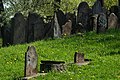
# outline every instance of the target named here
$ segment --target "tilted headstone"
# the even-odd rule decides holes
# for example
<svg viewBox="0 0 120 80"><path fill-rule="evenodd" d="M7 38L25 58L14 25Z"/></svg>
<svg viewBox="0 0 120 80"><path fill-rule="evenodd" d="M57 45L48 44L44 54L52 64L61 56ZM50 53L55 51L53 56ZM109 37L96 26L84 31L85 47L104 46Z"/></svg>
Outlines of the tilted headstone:
<svg viewBox="0 0 120 80"><path fill-rule="evenodd" d="M27 42L30 42L43 39L44 37L44 24L43 20L38 14L34 13L29 13L27 21L28 26L27 24Z"/></svg>
<svg viewBox="0 0 120 80"><path fill-rule="evenodd" d="M5 25L1 27L1 31L2 39L2 45L3 47L7 46L12 45L12 35L11 37L12 33L11 35L11 29L10 25L5 23Z"/></svg>
<svg viewBox="0 0 120 80"><path fill-rule="evenodd" d="M78 7L77 21L77 24L80 23L82 24L84 29L86 30L87 28L88 20L91 9L90 9L88 4L85 2L81 2Z"/></svg>
<svg viewBox="0 0 120 80"><path fill-rule="evenodd" d="M60 38L61 36L61 30L60 26L58 22L58 19L56 14L55 12L54 19L54 37L56 38Z"/></svg>
<svg viewBox="0 0 120 80"><path fill-rule="evenodd" d="M118 20L117 16L113 13L111 13L108 18L108 29L112 29L110 28L114 29L117 28L118 24Z"/></svg>
<svg viewBox="0 0 120 80"><path fill-rule="evenodd" d="M26 53L25 54L25 69L24 76L27 77L32 76L37 74L38 70L37 71L38 60L38 56L36 52L36 50L34 46L29 46Z"/></svg>
<svg viewBox="0 0 120 80"><path fill-rule="evenodd" d="M23 13L16 13L15 15L11 20L12 34L12 44L16 44L25 43L26 37L26 31L25 33L26 29L26 22L23 15L21 14Z"/></svg>
<svg viewBox="0 0 120 80"><path fill-rule="evenodd" d="M84 54L77 52L79 53L75 52L74 57L74 63L83 63L84 61Z"/></svg>
<svg viewBox="0 0 120 80"><path fill-rule="evenodd" d="M105 14L103 13L102 13L98 16L97 21L97 33L105 32L107 27L107 19Z"/></svg>
<svg viewBox="0 0 120 80"><path fill-rule="evenodd" d="M72 26L72 21L71 20L67 20L69 21L65 23L66 24L62 26L62 35L70 36L69 35L71 34Z"/></svg>
<svg viewBox="0 0 120 80"><path fill-rule="evenodd" d="M92 7L92 14L99 14L103 12L103 10L101 4L99 0L96 0L96 1Z"/></svg>

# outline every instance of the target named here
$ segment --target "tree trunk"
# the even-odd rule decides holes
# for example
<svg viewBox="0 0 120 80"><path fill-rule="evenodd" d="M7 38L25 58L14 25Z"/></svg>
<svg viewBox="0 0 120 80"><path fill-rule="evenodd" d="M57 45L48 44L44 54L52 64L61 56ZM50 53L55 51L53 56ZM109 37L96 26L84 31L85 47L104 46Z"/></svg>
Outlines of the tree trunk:
<svg viewBox="0 0 120 80"><path fill-rule="evenodd" d="M120 5L120 0L118 0L119 5L118 3L119 7Z"/></svg>

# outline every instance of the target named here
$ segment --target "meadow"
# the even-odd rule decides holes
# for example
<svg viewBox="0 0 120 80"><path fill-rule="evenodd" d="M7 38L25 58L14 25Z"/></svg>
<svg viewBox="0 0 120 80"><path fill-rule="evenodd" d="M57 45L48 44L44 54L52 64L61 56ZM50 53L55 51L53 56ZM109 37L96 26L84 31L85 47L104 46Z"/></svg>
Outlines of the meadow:
<svg viewBox="0 0 120 80"><path fill-rule="evenodd" d="M30 80L119 80L120 78L120 30L109 30L105 33L97 34L94 32L90 32L80 35L81 34L73 35L68 37L64 37L57 39L51 39L38 41L27 44L15 45L7 47L1 47L0 50L0 80L17 80L24 76L24 70L25 52L27 51L27 47L30 45L32 45L36 47L36 49L38 56L38 70L40 70L40 61L43 60L51 60L64 61L67 63L72 63L74 60L74 53L76 52L80 52L85 54L85 58L90 59L92 60L89 65L82 66L72 65L68 65L66 71L62 72L56 72L52 71L48 73L48 74L44 76L40 76Z"/></svg>

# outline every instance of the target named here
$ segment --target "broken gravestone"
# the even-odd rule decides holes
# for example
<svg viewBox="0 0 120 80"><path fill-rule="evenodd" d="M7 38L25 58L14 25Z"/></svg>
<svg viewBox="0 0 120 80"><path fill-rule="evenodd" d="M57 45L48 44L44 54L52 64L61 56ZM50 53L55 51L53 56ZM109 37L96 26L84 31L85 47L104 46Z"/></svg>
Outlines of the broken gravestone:
<svg viewBox="0 0 120 80"><path fill-rule="evenodd" d="M69 36L71 34L72 26L72 21L71 20L67 20L69 21L65 23L66 24L62 26L62 35Z"/></svg>
<svg viewBox="0 0 120 80"><path fill-rule="evenodd" d="M90 63L91 59L84 59L84 54L83 53L75 52L74 57L74 63L80 66L82 65L86 65Z"/></svg>
<svg viewBox="0 0 120 80"><path fill-rule="evenodd" d="M55 12L54 19L54 37L56 38L60 38L61 36L61 30L60 26L58 22L58 19L56 14Z"/></svg>
<svg viewBox="0 0 120 80"><path fill-rule="evenodd" d="M89 14L91 10L89 7L90 6L86 3L88 2L81 2L78 7L77 21L77 24L80 23L82 24L84 29L87 30L87 26L88 22Z"/></svg>
<svg viewBox="0 0 120 80"><path fill-rule="evenodd" d="M105 14L103 13L99 14L99 15L97 19L97 31L95 32L100 33L105 32L107 28L107 19Z"/></svg>
<svg viewBox="0 0 120 80"><path fill-rule="evenodd" d="M108 29L116 29L118 25L118 17L113 13L111 13L108 17Z"/></svg>
<svg viewBox="0 0 120 80"><path fill-rule="evenodd" d="M16 44L25 43L26 37L25 38L26 32L25 33L26 29L26 22L23 15L21 14L23 13L18 13L20 12L16 13L15 15L11 20L11 25L12 29L11 27L12 31L12 44Z"/></svg>
<svg viewBox="0 0 120 80"><path fill-rule="evenodd" d="M29 46L26 53L25 54L25 69L24 76L27 77L31 76L36 75L38 71L37 68L38 62L38 58L35 47L33 46Z"/></svg>

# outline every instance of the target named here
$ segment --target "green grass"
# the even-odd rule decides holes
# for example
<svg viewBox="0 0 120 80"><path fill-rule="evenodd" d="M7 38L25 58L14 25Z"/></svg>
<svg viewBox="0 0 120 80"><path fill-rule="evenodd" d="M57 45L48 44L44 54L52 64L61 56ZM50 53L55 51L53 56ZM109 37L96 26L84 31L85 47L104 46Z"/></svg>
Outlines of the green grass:
<svg viewBox="0 0 120 80"><path fill-rule="evenodd" d="M72 65L68 65L66 71L61 73L57 72L50 72L45 76L40 76L36 78L33 79L36 80L119 80L120 78L120 30L110 30L103 34L95 34L94 32L90 32L83 35L84 36L76 35L70 37L66 37L58 39L52 40L46 40L38 41L28 44L11 46L9 47L5 47L0 49L0 80L10 80L17 79L23 76L24 74L24 60L25 62L24 56L28 46L31 45L35 46L39 58L38 62L40 66L40 60L56 60L65 61L66 63L73 62L73 57L75 52L77 51L81 52L85 54L85 58L92 59L91 63L89 65L78 67L80 66ZM38 70L40 69L38 66Z"/></svg>

